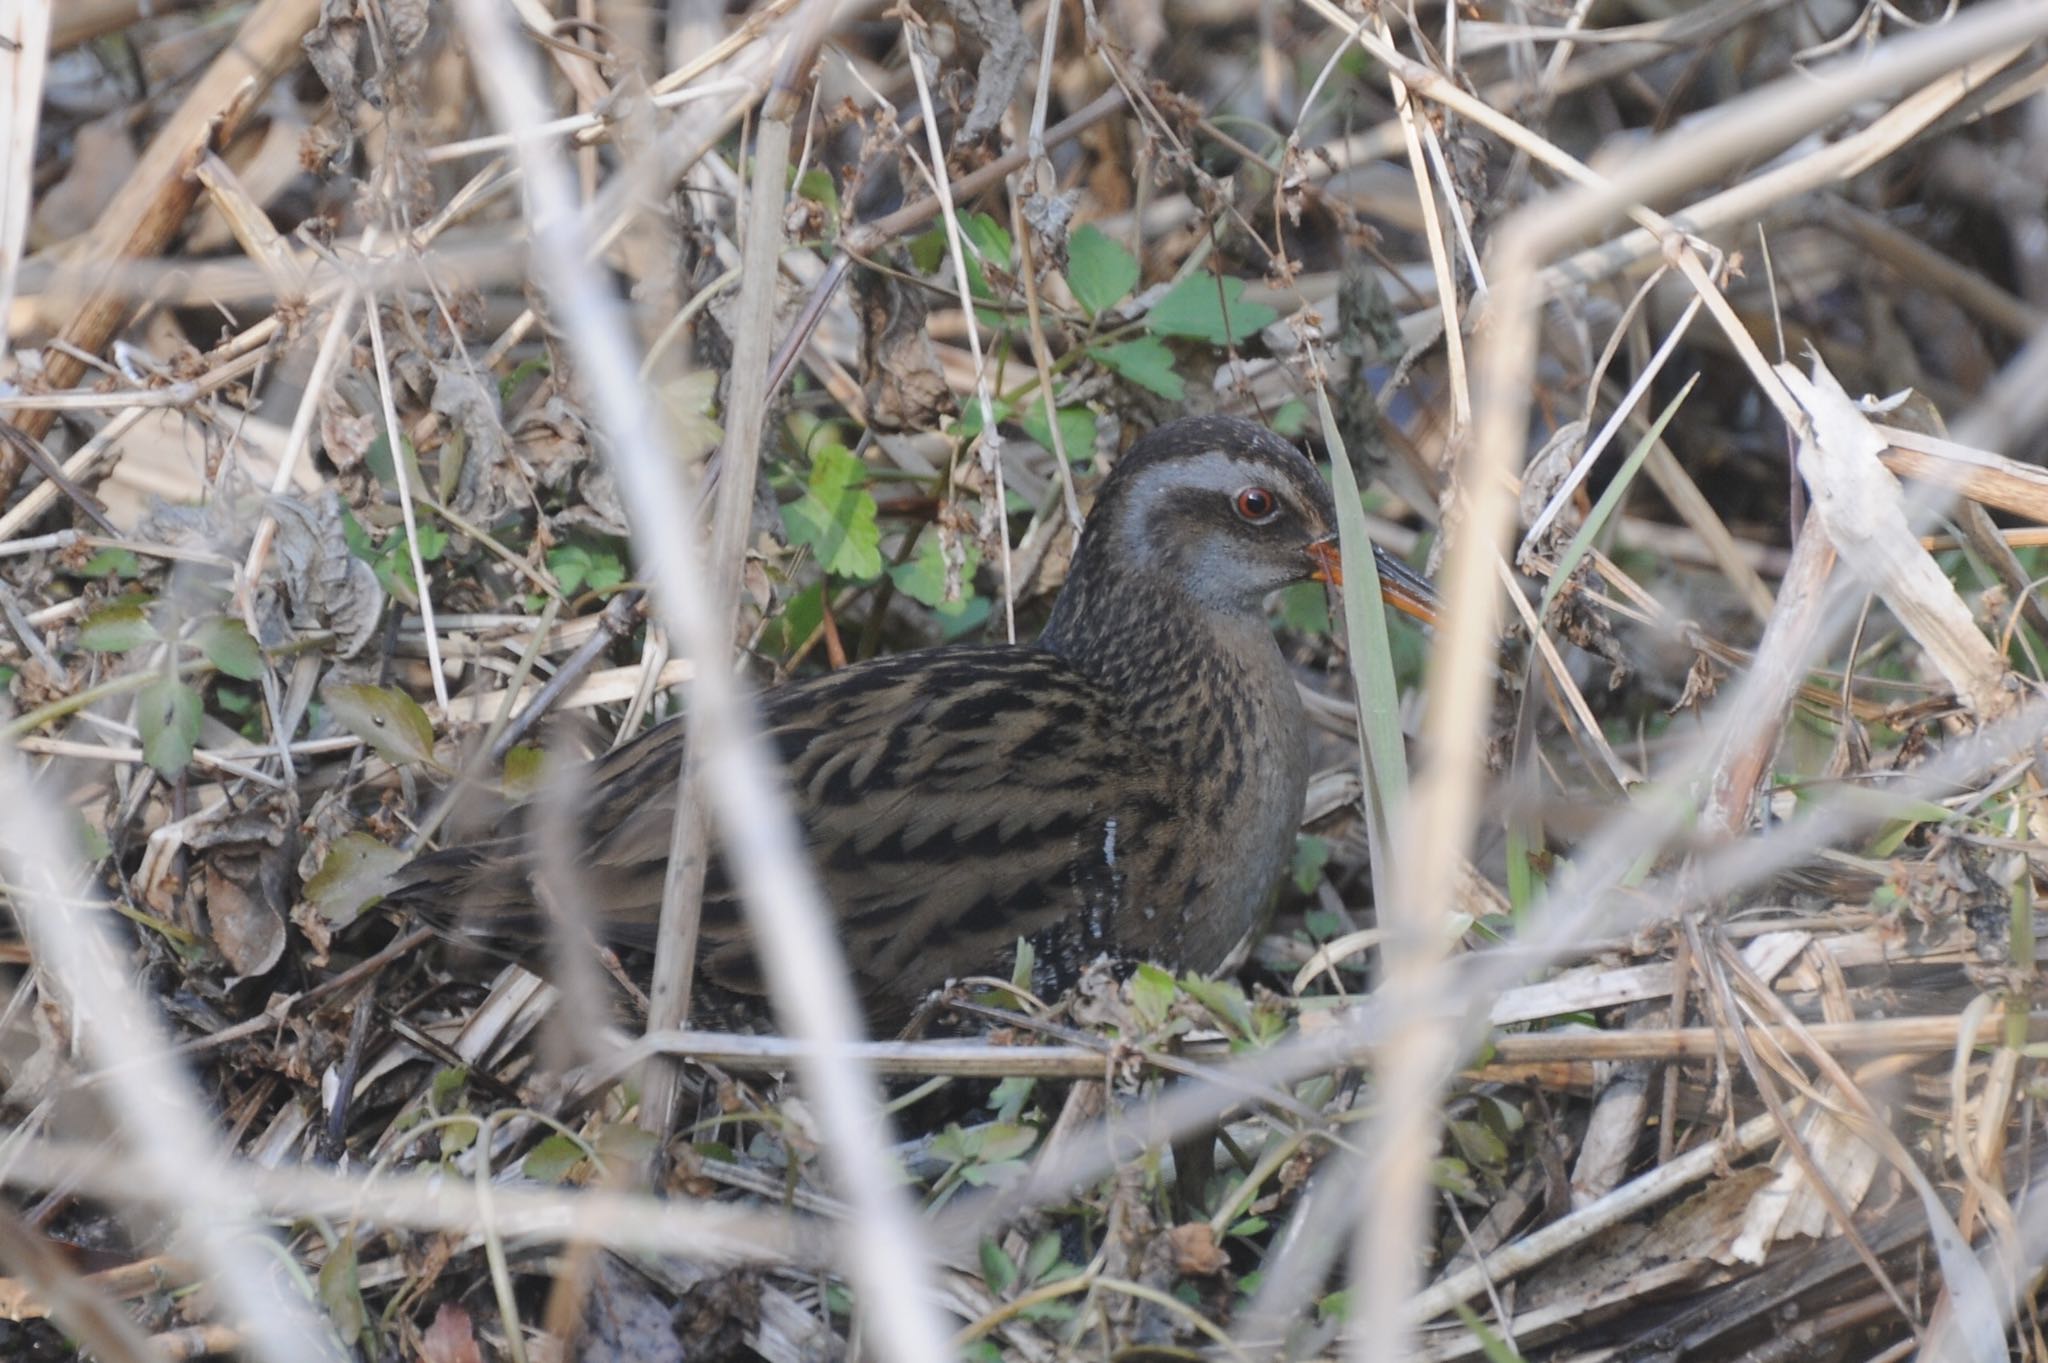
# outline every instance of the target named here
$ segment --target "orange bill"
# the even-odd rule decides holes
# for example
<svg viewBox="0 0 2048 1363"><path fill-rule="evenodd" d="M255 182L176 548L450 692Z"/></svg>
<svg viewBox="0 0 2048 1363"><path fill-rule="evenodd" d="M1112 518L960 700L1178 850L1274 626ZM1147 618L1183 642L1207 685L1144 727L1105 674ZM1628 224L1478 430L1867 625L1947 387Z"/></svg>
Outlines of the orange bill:
<svg viewBox="0 0 2048 1363"><path fill-rule="evenodd" d="M1429 581L1375 544L1373 551L1383 598L1392 607L1422 622L1433 624L1439 619L1437 597ZM1337 538L1333 536L1306 545L1306 552L1316 565L1311 579L1341 587L1343 583L1341 556Z"/></svg>

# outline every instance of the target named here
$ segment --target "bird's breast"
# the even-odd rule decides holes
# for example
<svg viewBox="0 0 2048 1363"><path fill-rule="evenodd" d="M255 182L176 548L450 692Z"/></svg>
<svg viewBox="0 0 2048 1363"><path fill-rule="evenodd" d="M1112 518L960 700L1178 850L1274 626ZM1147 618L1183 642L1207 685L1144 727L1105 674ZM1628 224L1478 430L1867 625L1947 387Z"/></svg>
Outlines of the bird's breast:
<svg viewBox="0 0 2048 1363"><path fill-rule="evenodd" d="M1236 648L1222 647L1188 666L1181 711L1157 731L1153 746L1160 752L1175 813L1149 847L1129 846L1120 872L1127 937L1152 948L1149 954L1180 968L1204 972L1215 970L1260 922L1270 894L1291 858L1307 785L1306 720L1293 680L1269 634ZM1125 831L1103 819L1104 862Z"/></svg>

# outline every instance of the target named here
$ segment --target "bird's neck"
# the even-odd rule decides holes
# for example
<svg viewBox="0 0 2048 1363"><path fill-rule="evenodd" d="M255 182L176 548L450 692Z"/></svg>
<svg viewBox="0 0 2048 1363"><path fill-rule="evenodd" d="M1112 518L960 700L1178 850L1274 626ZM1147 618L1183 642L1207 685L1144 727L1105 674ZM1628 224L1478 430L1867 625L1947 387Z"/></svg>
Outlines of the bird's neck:
<svg viewBox="0 0 2048 1363"><path fill-rule="evenodd" d="M1192 596L1180 583L1164 574L1130 569L1128 557L1111 567L1112 554L1094 553L1085 538L1039 643L1142 713L1163 703L1177 709L1192 700L1188 688L1198 680L1207 689L1231 691L1269 687L1285 666L1262 612L1222 612Z"/></svg>

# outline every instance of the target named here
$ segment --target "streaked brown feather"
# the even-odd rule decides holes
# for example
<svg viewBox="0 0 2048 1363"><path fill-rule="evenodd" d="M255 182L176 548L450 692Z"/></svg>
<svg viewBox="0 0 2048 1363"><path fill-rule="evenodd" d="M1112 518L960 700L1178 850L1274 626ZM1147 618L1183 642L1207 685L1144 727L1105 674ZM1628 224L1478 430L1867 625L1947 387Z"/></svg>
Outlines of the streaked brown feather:
<svg viewBox="0 0 2048 1363"><path fill-rule="evenodd" d="M898 1017L950 977L1007 970L1019 937L1034 943L1040 988L1061 988L1103 952L1201 971L1215 969L1254 926L1290 854L1306 781L1306 735L1300 701L1258 604L1272 587L1310 575L1311 561L1296 548L1335 524L1327 492L1306 459L1263 428L1230 418L1200 418L1164 426L1132 449L1103 488L1045 635L1036 647L946 647L872 661L768 691L761 703L858 988L878 1017ZM601 935L622 946L652 947L669 841L682 730L671 721L600 758L589 767L584 866ZM420 858L399 897L489 937L532 936L537 928L526 817L515 810L498 838ZM1217 480L1217 450L1255 466L1295 519L1265 538L1216 517L1217 490L1180 486L1179 469ZM707 979L744 994L761 988L743 921L716 866L708 883L699 960Z"/></svg>

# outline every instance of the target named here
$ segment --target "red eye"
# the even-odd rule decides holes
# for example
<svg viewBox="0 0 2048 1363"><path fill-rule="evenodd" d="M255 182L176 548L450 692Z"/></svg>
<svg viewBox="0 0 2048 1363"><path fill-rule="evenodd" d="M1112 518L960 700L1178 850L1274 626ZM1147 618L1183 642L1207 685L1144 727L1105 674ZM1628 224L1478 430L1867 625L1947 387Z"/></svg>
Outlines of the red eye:
<svg viewBox="0 0 2048 1363"><path fill-rule="evenodd" d="M1264 522L1273 516L1277 509L1277 501L1273 494L1265 487L1251 486L1241 490L1235 495L1234 506L1237 513L1244 520L1255 523Z"/></svg>

